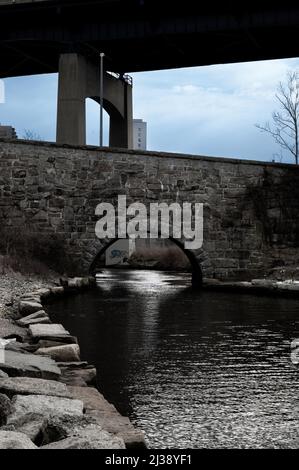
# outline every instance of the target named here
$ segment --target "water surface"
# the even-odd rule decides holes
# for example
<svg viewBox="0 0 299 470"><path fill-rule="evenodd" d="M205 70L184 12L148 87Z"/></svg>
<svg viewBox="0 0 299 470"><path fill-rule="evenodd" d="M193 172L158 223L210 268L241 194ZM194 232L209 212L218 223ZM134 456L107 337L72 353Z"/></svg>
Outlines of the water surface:
<svg viewBox="0 0 299 470"><path fill-rule="evenodd" d="M155 448L299 448L298 403L298 367L290 362L290 342L299 335L299 300L208 291L198 294L191 290L189 275L165 273L154 271L110 271L99 275L97 290L62 300L50 306L53 320L61 322L79 339L82 357L98 367L100 391L124 414L129 416L134 423L145 431L148 447Z"/></svg>

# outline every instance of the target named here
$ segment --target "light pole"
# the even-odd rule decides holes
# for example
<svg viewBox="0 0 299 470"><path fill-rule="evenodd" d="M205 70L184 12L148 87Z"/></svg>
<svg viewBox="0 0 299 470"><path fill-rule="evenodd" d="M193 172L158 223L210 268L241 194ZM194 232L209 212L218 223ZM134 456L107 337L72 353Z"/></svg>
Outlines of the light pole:
<svg viewBox="0 0 299 470"><path fill-rule="evenodd" d="M100 53L100 145L102 148L103 144L103 73L104 75L103 66L103 60L105 55L104 53Z"/></svg>

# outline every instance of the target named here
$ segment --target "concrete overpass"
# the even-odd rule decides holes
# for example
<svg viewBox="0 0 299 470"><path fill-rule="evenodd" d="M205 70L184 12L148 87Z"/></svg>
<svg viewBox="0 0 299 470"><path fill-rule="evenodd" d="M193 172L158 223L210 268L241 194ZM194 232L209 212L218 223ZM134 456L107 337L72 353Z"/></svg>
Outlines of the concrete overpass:
<svg viewBox="0 0 299 470"><path fill-rule="evenodd" d="M99 53L105 52L105 68L123 77L125 73L212 64L298 56L299 5L287 0L283 3L264 1L242 3L232 0L216 6L211 2L201 2L170 0L68 0L0 0L0 78L27 75L59 72L59 86L57 132L57 142L78 145L85 145L85 99L89 97L99 100ZM107 75L104 90L104 105L111 118L110 146L132 148L132 86L122 79L118 81Z"/></svg>
<svg viewBox="0 0 299 470"><path fill-rule="evenodd" d="M298 56L299 4L288 0L284 2L266 1L241 2L232 0L220 3L168 0L71 0L8 1L0 1L1 28L0 33L0 78L12 76L52 72L58 72L59 58L62 53L74 52L98 60L99 52L104 51L108 59L107 68L112 71L123 73L234 62Z"/></svg>

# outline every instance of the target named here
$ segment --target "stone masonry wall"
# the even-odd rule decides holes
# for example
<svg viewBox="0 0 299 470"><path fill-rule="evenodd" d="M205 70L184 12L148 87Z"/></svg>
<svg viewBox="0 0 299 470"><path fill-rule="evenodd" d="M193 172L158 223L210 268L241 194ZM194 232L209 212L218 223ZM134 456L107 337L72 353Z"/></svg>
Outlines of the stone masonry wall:
<svg viewBox="0 0 299 470"><path fill-rule="evenodd" d="M25 226L31 231L48 235L59 234L64 241L65 253L73 259L79 273L86 272L94 258L103 246L103 242L95 238L95 207L102 201L116 203L119 194L127 195L128 204L132 202L199 202L204 203L204 239L202 265L204 275L223 279L230 278L244 279L256 276L275 266L299 262L299 168L292 165L272 164L240 160L146 152L127 151L87 147L81 148L65 147L44 143L17 141L0 141L0 214L1 228L6 226L13 227L21 233Z"/></svg>

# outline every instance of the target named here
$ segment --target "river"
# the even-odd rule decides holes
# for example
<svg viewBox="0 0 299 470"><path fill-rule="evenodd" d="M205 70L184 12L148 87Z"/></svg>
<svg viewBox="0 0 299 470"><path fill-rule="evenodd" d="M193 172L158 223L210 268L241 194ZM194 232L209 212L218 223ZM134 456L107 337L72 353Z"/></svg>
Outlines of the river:
<svg viewBox="0 0 299 470"><path fill-rule="evenodd" d="M94 364L98 370L99 388L109 401L113 402L121 413L129 416L133 423L145 431L148 447L154 448L299 448L298 377L299 368L290 361L290 342L299 335L299 301L295 299L209 291L198 293L190 289L190 276L185 274L144 271L107 270L98 276L98 289L58 301L49 306L52 319L61 323L79 338L82 358Z"/></svg>

